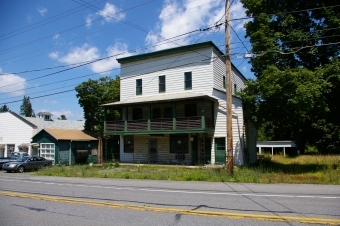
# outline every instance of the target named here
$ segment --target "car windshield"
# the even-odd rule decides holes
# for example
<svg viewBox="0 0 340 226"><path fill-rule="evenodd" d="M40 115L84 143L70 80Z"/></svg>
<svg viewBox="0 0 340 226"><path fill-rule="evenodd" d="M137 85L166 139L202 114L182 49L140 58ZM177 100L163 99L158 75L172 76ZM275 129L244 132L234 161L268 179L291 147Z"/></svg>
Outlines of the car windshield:
<svg viewBox="0 0 340 226"><path fill-rule="evenodd" d="M27 157L22 157L20 158L19 158L15 161L20 162L24 162L29 158Z"/></svg>

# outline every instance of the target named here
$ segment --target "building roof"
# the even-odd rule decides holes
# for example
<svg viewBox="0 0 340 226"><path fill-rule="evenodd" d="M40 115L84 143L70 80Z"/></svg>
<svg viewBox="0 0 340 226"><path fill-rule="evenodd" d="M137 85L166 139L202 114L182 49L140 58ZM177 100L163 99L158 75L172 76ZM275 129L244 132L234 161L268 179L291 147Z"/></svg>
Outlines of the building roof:
<svg viewBox="0 0 340 226"><path fill-rule="evenodd" d="M183 92L181 93L175 93L169 94L165 93L149 96L144 96L140 97L130 98L124 101L121 101L109 103L101 105L99 105L103 107L108 106L132 105L133 104L144 104L156 102L172 102L176 101L192 99L205 98L209 99L213 101L218 101L210 96L202 94L189 92Z"/></svg>
<svg viewBox="0 0 340 226"><path fill-rule="evenodd" d="M28 117L24 117L25 120L28 121L33 124L36 125L39 130L46 128L63 129L68 129L83 130L84 128L84 121L79 121L65 120L47 121L46 121L41 118Z"/></svg>
<svg viewBox="0 0 340 226"><path fill-rule="evenodd" d="M14 112L10 111L5 111L7 112L0 112L1 114L8 113L14 116L28 125L35 129L38 128L37 125L36 125L28 120L26 119L24 118L26 117L21 116Z"/></svg>
<svg viewBox="0 0 340 226"><path fill-rule="evenodd" d="M214 47L222 56L224 55L218 47L211 41L207 41L205 42L197 43L189 45L172 48L152 52L148 53L131 56L126 57L117 59L118 62L122 64L123 63L127 63L136 61L149 59L157 57L166 56L172 54L180 53L184 52L193 51L199 49L211 47Z"/></svg>
<svg viewBox="0 0 340 226"><path fill-rule="evenodd" d="M49 112L45 112L41 111L42 112L38 112L37 115L48 115L52 116L53 114Z"/></svg>
<svg viewBox="0 0 340 226"><path fill-rule="evenodd" d="M211 41L207 41L205 42L197 43L189 45L172 48L152 52L148 53L131 56L126 57L117 59L117 61L121 64L133 62L143 60L152 59L157 57L168 56L166 55L181 53L190 51L194 51L199 49L212 47L223 57L225 57L225 54ZM232 62L231 63L232 68L236 71L246 80L248 79L244 77L244 76Z"/></svg>
<svg viewBox="0 0 340 226"><path fill-rule="evenodd" d="M42 129L45 131L53 137L58 140L63 140L82 141L94 141L98 140L92 132L83 130L75 130L57 129L53 129L45 128L47 129Z"/></svg>

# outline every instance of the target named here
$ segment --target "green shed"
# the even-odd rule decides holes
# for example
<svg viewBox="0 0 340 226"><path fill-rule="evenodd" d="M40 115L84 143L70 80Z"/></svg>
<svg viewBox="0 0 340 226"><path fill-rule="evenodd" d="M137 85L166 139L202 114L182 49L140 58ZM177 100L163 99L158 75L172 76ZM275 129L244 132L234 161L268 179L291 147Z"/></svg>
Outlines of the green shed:
<svg viewBox="0 0 340 226"><path fill-rule="evenodd" d="M93 132L81 130L52 129L45 128L32 137L32 143L37 143L39 146L39 156L52 160L56 164L65 164L70 165L75 164L94 163L98 163L98 140Z"/></svg>

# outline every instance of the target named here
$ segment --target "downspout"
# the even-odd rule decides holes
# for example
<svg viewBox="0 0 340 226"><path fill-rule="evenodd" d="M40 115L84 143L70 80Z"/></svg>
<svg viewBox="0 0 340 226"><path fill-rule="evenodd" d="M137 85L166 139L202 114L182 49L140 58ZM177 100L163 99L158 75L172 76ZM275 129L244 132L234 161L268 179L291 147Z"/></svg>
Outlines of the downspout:
<svg viewBox="0 0 340 226"><path fill-rule="evenodd" d="M70 140L70 144L69 155L69 165L70 167L72 163L71 158L71 146L72 140Z"/></svg>

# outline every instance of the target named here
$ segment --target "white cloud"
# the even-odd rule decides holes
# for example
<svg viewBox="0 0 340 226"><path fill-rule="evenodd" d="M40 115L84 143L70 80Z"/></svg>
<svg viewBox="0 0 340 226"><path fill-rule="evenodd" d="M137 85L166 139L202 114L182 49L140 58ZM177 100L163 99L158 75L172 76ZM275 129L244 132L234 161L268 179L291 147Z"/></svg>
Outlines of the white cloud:
<svg viewBox="0 0 340 226"><path fill-rule="evenodd" d="M102 17L104 20L104 22L109 22L114 21L121 20L125 18L125 13L119 12L121 11L123 11L114 5L107 2L102 10L100 10L93 15L92 14L88 14L85 19L86 25L88 28L92 26L92 24L96 17Z"/></svg>
<svg viewBox="0 0 340 226"><path fill-rule="evenodd" d="M155 31L149 33L146 38L146 44L151 45L163 40L162 38L168 39L176 36L184 34L188 32L202 28L208 27L212 25L213 18L220 14L220 10L223 6L224 1L220 0L213 1L207 0L196 0L198 1L185 0L182 5L178 0L168 0L163 7L159 16L160 23L156 25ZM184 45L189 43L190 39L189 35L183 35L181 40L177 40L176 43L179 45ZM154 48L156 50L173 47L176 45L171 42L167 42Z"/></svg>
<svg viewBox="0 0 340 226"><path fill-rule="evenodd" d="M59 55L59 53L57 52L51 52L50 54L49 52L49 57L53 59L58 59Z"/></svg>
<svg viewBox="0 0 340 226"><path fill-rule="evenodd" d="M6 74L4 75L0 75L0 93L8 93L8 95L13 96L20 96L25 94L25 91L22 89L25 89L26 85L26 80L23 78L14 74ZM0 67L0 72L1 74L2 70Z"/></svg>
<svg viewBox="0 0 340 226"><path fill-rule="evenodd" d="M63 110L59 111L51 111L51 112L56 119L61 117L61 115L66 115L64 116L68 119L74 116L70 110L61 109Z"/></svg>
<svg viewBox="0 0 340 226"><path fill-rule="evenodd" d="M59 34L55 34L54 36L53 34L53 40L57 40L59 38Z"/></svg>
<svg viewBox="0 0 340 226"><path fill-rule="evenodd" d="M240 1L237 1L237 2L231 5L230 15L231 19L241 18L245 18L246 16L245 9ZM231 22L232 26L233 27L235 31L239 31L243 30L244 32L244 26L243 28L244 23L245 23L251 19L246 19L248 20L235 20Z"/></svg>
<svg viewBox="0 0 340 226"><path fill-rule="evenodd" d="M132 55L127 50L127 45L122 43L117 43L113 46L109 46L106 50L107 52L106 56L101 56L101 55L97 47L89 45L85 43L82 47L75 47L70 50L66 55L61 56L59 52L53 52L49 53L49 57L58 61L69 65L74 64L80 63L88 61L93 61L102 58L108 57L108 58L89 64L91 70L96 73L106 73L103 71L107 71L119 66L118 61L117 63L116 58L120 58L122 57Z"/></svg>
<svg viewBox="0 0 340 226"><path fill-rule="evenodd" d="M38 5L37 10L41 16L42 16L46 15L44 14L47 13L48 10L44 7L39 7Z"/></svg>
<svg viewBox="0 0 340 226"><path fill-rule="evenodd" d="M88 14L85 19L86 25L86 27L89 27L87 28L91 27L93 19L93 15L92 14Z"/></svg>
<svg viewBox="0 0 340 226"><path fill-rule="evenodd" d="M106 50L107 52L107 56L114 56L91 64L91 70L97 73L100 73L104 71L110 70L116 67L119 67L119 63L117 62L116 58L120 58L128 56L132 55L131 54L127 52L127 45L122 43L116 43L115 45L111 46L109 46Z"/></svg>
<svg viewBox="0 0 340 226"><path fill-rule="evenodd" d="M84 45L80 47L76 47L72 48L70 52L64 56L60 57L58 57L58 61L68 64L74 64L83 62L88 61L92 61L97 59L100 57L98 49L96 47L92 47L85 43ZM52 56L54 56L53 53Z"/></svg>
<svg viewBox="0 0 340 226"><path fill-rule="evenodd" d="M124 13L120 13L118 12L122 10L118 8L114 5L109 3L106 3L103 10L102 10L96 13L100 15L104 18L105 18L105 21L109 22L113 20L113 19L117 19L119 20L125 18L125 14Z"/></svg>

